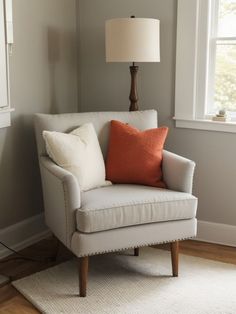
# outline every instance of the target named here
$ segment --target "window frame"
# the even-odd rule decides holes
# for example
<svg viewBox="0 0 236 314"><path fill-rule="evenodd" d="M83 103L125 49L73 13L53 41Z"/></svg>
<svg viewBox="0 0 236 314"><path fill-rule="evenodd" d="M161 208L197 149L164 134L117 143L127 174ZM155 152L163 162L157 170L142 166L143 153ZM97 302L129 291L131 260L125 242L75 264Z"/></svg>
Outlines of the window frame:
<svg viewBox="0 0 236 314"><path fill-rule="evenodd" d="M10 91L9 68L9 48L13 41L12 16L12 0L0 0L0 71L1 69L0 86L0 128L4 128L11 125L11 112L15 110L11 106Z"/></svg>
<svg viewBox="0 0 236 314"><path fill-rule="evenodd" d="M214 99L215 74L216 58L216 53L218 42L230 41L234 41L236 44L236 37L224 36L218 36L217 32L218 28L218 16L220 0L211 0L212 4L211 13L211 26L209 42L209 62L208 66L209 68L208 87L208 91L207 100L205 117L210 120L214 114L210 113L211 104L213 103ZM236 110L229 113L232 122L236 122Z"/></svg>
<svg viewBox="0 0 236 314"><path fill-rule="evenodd" d="M213 94L214 75L212 72L215 68L214 59L211 55L215 55L216 44L211 33L217 27L211 23L216 23L217 19L212 17L217 11L218 0L178 0L177 25L176 63L175 98L175 114L174 119L176 123L176 127L228 132L236 133L236 121L225 122L211 121L212 115L207 114L207 102L212 95L207 93L207 89L211 88Z"/></svg>

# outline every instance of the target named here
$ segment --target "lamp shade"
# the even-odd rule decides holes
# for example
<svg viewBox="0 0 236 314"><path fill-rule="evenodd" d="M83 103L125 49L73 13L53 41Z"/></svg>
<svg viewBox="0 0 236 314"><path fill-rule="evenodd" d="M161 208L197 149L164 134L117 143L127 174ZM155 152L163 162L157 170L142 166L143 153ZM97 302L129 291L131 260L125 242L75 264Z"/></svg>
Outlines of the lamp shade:
<svg viewBox="0 0 236 314"><path fill-rule="evenodd" d="M159 20L155 19L147 18L117 18L117 19L106 20L105 31L106 55L106 62L160 62L159 26Z"/></svg>

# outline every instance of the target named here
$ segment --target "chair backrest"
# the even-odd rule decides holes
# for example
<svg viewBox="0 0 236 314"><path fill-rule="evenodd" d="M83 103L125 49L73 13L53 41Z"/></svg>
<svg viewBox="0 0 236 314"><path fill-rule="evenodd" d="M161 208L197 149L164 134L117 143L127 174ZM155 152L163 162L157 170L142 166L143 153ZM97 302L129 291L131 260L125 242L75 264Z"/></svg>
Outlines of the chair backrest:
<svg viewBox="0 0 236 314"><path fill-rule="evenodd" d="M91 122L94 126L97 133L101 148L104 156L106 156L109 132L110 122L112 120L118 120L127 123L136 127L141 130L157 127L157 111L153 110L148 110L144 111L124 112L92 112L78 113L56 114L35 114L35 126L36 136L38 151L39 156L47 155L44 141L42 135L43 130L63 132L67 133L85 123Z"/></svg>

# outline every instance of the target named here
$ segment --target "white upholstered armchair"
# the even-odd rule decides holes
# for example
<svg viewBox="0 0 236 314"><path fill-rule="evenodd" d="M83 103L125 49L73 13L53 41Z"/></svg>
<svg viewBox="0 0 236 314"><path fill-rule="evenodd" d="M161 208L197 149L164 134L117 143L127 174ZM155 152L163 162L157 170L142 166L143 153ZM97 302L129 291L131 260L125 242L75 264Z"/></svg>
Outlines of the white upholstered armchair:
<svg viewBox="0 0 236 314"><path fill-rule="evenodd" d="M138 255L138 248L144 246L167 242L171 242L172 271L174 276L178 276L178 241L196 236L196 222L197 198L192 195L192 183L195 164L191 161L164 150L162 167L164 180L169 189L161 189L147 186L126 184L115 184L81 193L77 179L69 172L56 165L47 155L42 134L43 130L64 132L68 132L85 123L90 122L94 125L104 156L106 155L109 132L109 124L112 118L134 126L141 130L157 127L157 113L154 109L146 111L126 112L109 112L58 114L57 115L37 114L35 118L35 126L44 200L46 223L57 238L79 258L80 296L86 296L88 265L89 256L109 252L123 250L129 248L134 248L135 255Z"/></svg>

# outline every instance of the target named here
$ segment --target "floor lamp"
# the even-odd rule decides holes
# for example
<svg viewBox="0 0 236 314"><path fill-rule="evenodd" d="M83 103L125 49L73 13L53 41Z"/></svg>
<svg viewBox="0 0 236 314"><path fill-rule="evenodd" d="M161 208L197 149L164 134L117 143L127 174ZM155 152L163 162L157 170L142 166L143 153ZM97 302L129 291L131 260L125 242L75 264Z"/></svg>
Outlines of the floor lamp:
<svg viewBox="0 0 236 314"><path fill-rule="evenodd" d="M138 66L134 63L139 62L160 62L159 26L159 20L148 18L136 18L132 16L129 18L119 18L108 20L106 21L105 30L106 58L106 62L131 62L130 71L131 75L130 102L129 110L134 111L138 110L137 78Z"/></svg>

